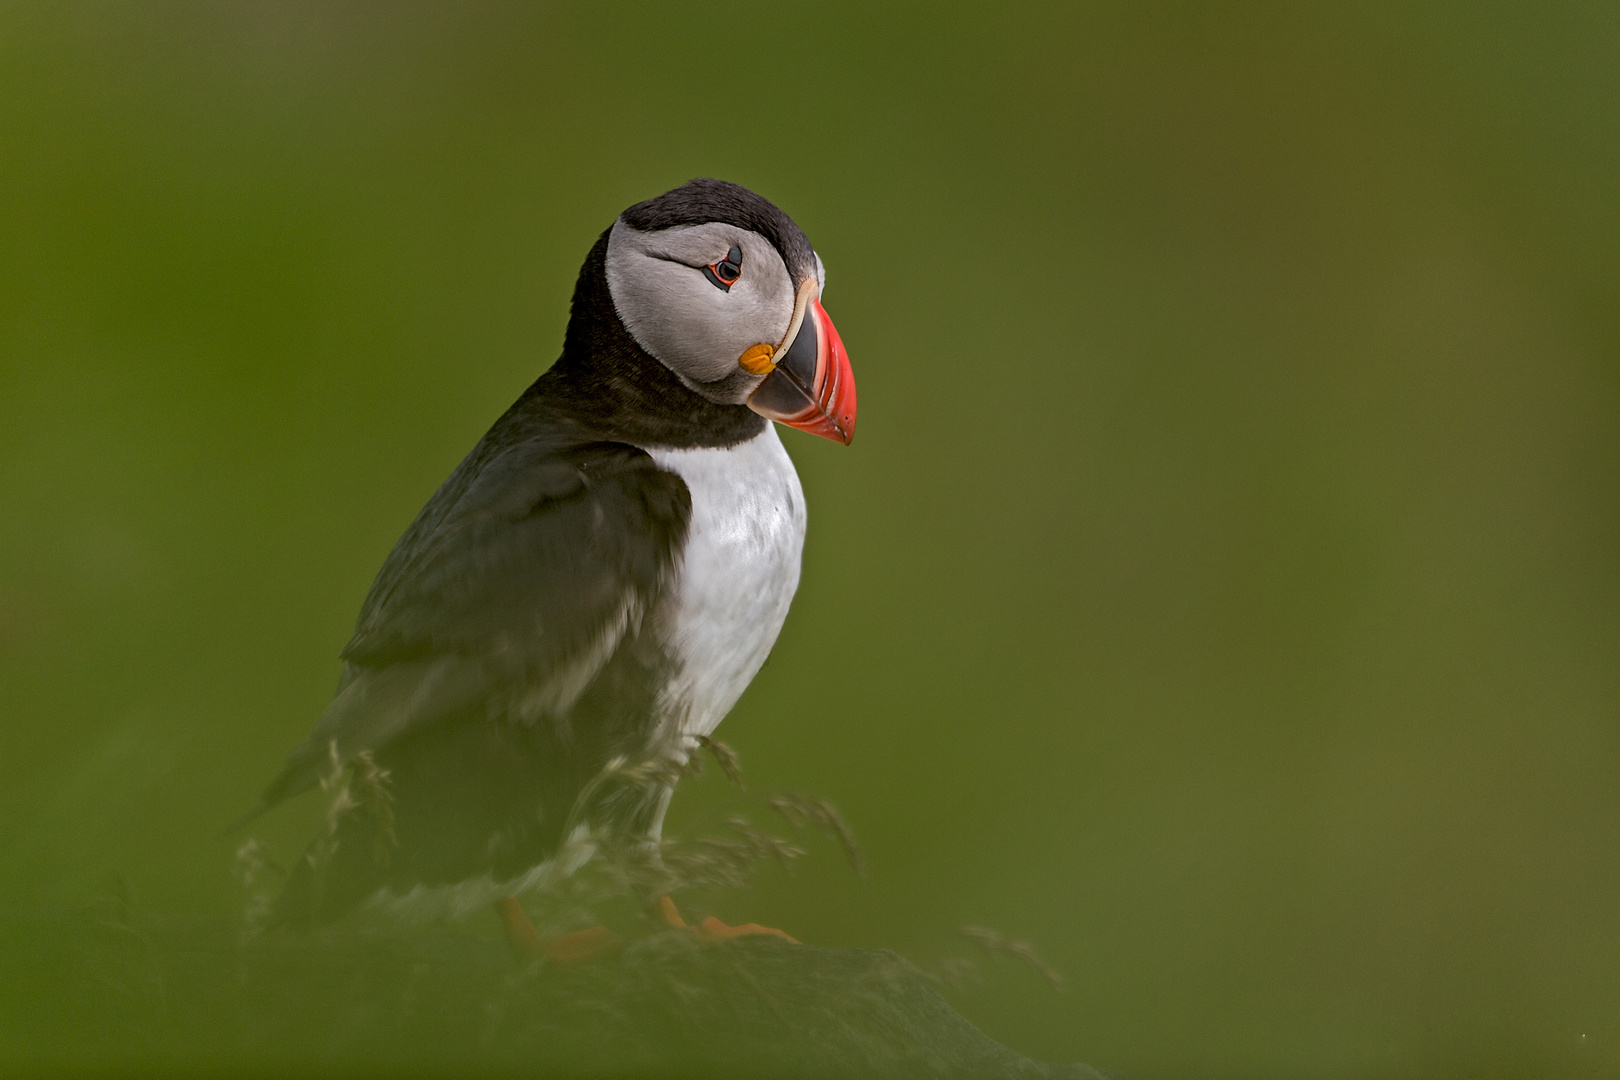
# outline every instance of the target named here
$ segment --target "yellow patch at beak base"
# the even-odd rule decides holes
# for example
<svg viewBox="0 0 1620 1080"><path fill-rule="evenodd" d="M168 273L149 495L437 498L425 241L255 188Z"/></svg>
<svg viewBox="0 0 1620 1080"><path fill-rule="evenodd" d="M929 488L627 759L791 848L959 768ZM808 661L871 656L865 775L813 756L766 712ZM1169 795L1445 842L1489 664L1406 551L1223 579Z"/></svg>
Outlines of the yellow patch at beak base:
<svg viewBox="0 0 1620 1080"><path fill-rule="evenodd" d="M738 362L740 367L752 374L759 375L767 375L774 371L776 366L772 359L776 348L770 344L760 343L750 347L741 356Z"/></svg>

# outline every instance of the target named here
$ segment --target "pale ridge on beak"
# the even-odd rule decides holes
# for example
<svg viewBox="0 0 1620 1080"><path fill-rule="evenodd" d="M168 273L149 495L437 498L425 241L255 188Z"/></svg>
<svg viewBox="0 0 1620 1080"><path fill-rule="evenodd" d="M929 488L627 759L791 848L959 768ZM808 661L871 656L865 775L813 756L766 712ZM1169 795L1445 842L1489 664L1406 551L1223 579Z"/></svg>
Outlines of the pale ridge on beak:
<svg viewBox="0 0 1620 1080"><path fill-rule="evenodd" d="M856 414L855 380L842 341L819 299L819 286L814 278L807 278L798 289L793 317L782 343L768 358L757 357L753 348L746 355L762 368L770 363L769 374L748 399L748 407L767 418L848 445L853 437Z"/></svg>

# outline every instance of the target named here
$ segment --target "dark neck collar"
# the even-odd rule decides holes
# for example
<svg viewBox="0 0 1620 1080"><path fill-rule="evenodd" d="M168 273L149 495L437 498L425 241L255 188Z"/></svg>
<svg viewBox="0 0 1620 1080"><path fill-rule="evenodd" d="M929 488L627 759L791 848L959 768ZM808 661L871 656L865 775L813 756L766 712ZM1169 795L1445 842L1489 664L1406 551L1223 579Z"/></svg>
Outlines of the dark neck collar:
<svg viewBox="0 0 1620 1080"><path fill-rule="evenodd" d="M609 232L603 233L588 255L577 282L561 359L528 389L513 409L546 412L579 425L592 438L620 441L643 447L721 447L743 442L759 434L769 422L743 405L715 404L684 385L675 374L633 340L614 308L604 271Z"/></svg>

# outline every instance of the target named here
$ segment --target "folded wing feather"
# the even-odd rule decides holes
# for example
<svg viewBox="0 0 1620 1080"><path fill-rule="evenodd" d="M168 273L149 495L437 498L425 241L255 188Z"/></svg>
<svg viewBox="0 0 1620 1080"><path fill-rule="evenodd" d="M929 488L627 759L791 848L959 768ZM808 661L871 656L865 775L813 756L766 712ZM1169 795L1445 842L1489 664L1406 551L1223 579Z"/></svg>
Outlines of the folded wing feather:
<svg viewBox="0 0 1620 1080"><path fill-rule="evenodd" d="M343 651L345 674L333 702L263 795L266 808L316 784L336 744L340 761L384 747L405 732L478 709L495 721L530 722L567 711L660 594L684 541L691 510L690 494L680 477L659 468L644 451L619 443L590 442L558 447L527 442L504 448L478 447L437 493L391 553L362 608L355 635Z"/></svg>

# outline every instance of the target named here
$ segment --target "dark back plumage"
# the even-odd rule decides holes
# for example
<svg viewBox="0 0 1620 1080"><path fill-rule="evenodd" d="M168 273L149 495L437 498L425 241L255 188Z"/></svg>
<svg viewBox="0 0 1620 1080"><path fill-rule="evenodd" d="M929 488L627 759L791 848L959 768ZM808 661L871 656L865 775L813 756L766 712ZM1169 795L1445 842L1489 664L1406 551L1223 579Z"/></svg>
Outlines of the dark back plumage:
<svg viewBox="0 0 1620 1080"><path fill-rule="evenodd" d="M498 881L525 871L557 848L575 799L610 758L651 753L656 700L670 659L644 624L669 589L692 519L692 496L681 476L657 467L647 448L725 448L757 437L769 422L743 405L718 403L695 392L633 339L616 312L604 269L611 229L593 245L578 276L561 357L495 423L423 508L390 553L363 604L334 701L262 796L264 809L316 785L333 766L365 755L390 776L396 845L380 822L361 814L345 814L320 857L301 860L275 911L279 921L298 923L338 916L384 885L400 891L487 875ZM721 220L754 230L777 246L793 274L814 273L815 255L797 226L772 204L736 185L700 179L624 212L642 230ZM617 810L634 829L662 807L629 798Z"/></svg>

